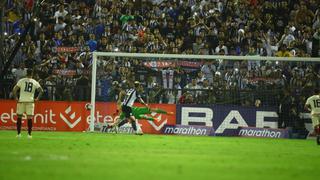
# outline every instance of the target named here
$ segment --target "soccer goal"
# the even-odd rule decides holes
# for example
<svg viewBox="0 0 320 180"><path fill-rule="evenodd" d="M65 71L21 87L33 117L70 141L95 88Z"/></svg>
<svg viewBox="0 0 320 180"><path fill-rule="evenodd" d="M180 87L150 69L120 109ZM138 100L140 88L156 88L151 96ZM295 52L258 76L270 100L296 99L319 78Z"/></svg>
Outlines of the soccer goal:
<svg viewBox="0 0 320 180"><path fill-rule="evenodd" d="M134 81L140 81L144 88L143 97L148 103L189 104L230 104L244 106L279 106L283 94L287 92L298 101L303 102L305 98L311 94L313 89L320 86L319 71L320 58L276 57L254 56L239 56L205 55L165 54L133 53L109 52L93 52L93 56L91 78L91 102L90 123L89 130L93 131L98 118L96 106L101 102L115 102L118 97L119 88L125 89L131 86ZM103 107L107 109L110 107Z"/></svg>

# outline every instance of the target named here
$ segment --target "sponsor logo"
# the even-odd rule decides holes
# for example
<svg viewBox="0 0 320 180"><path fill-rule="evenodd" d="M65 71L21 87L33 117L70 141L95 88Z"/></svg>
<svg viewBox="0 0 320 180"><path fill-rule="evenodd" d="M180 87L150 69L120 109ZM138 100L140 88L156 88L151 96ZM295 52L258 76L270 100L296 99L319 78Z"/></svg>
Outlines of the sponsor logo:
<svg viewBox="0 0 320 180"><path fill-rule="evenodd" d="M167 121L167 119L163 120L162 119L162 115L160 114L154 113L150 114L154 117L155 117L155 121L159 123L160 122L162 121L163 122L158 125L153 121L148 121L151 126L157 131L159 131L163 128L165 124L167 124L168 119Z"/></svg>
<svg viewBox="0 0 320 180"><path fill-rule="evenodd" d="M225 133L223 132L227 129L237 129L240 127L248 127L248 125L247 121L243 117L239 111L240 110L231 110L228 114L224 119L220 126L217 128L216 133ZM263 120L266 118L277 118L278 116L276 112L260 111L256 111L255 114L255 126L258 127L263 127L278 128L278 125L277 121L270 122L266 121ZM235 123L231 121L235 121L237 123ZM245 112L242 113L245 114Z"/></svg>
<svg viewBox="0 0 320 180"><path fill-rule="evenodd" d="M217 135L224 135L231 136L238 135L238 127L245 127L274 128L278 128L278 122L277 124L278 117L275 108L260 108L235 106L221 105L209 105L205 106L189 105L177 105L177 124L186 125L198 125L212 127L216 130L215 133Z"/></svg>
<svg viewBox="0 0 320 180"><path fill-rule="evenodd" d="M101 127L95 128L96 131L99 131L105 133L117 133L132 134L135 132L132 127L128 125L128 126L126 125L119 128L118 129L116 132L115 129L111 128L107 128L107 127L108 126L104 125Z"/></svg>
<svg viewBox="0 0 320 180"><path fill-rule="evenodd" d="M204 126L194 126L176 125L166 125L163 130L163 133L166 134L171 134L184 135L201 136L209 136L214 135L214 133L213 128L211 128Z"/></svg>
<svg viewBox="0 0 320 180"><path fill-rule="evenodd" d="M71 106L70 106L65 110L65 114L69 116L68 117L67 119L61 112L60 115L61 119L71 128L73 128L81 121L81 117L82 116L78 117L78 119L74 120L76 118L76 114L75 112L71 113L72 109L71 110ZM70 122L69 119L72 121L74 122L72 123Z"/></svg>
<svg viewBox="0 0 320 180"><path fill-rule="evenodd" d="M38 128L38 127L44 130L71 131L82 131L86 130L89 126L91 121L94 121L95 124L100 124L111 123L115 121L119 117L114 114L117 108L116 103L103 103L97 102L95 108L94 118L91 118L90 113L90 104L86 104L86 102L63 102L41 101L36 104L35 113L33 120L34 124L34 129ZM143 132L147 133L158 134L162 132L163 127L167 124L173 125L176 124L176 117L164 114L153 113L155 114L150 115L156 119L153 121L149 121L145 120L139 121L141 127ZM16 117L15 109L16 105L16 102L11 100L7 101L5 100L0 102L0 129L15 129ZM174 112L176 111L176 105L152 104L151 106ZM23 118L23 123L26 124L26 115Z"/></svg>
<svg viewBox="0 0 320 180"><path fill-rule="evenodd" d="M248 127L241 127L240 129L239 127L239 131L238 135L240 136L251 137L255 137L272 138L288 138L288 134L289 134L287 130L273 129L258 128Z"/></svg>
<svg viewBox="0 0 320 180"><path fill-rule="evenodd" d="M47 109L42 113L35 113L33 118L33 122L35 123L48 124L56 124L56 120L54 118L56 115L53 111L52 109ZM7 123L11 122L16 123L15 116L16 118L16 113L15 113L13 108L11 108L9 113L6 112L0 113L0 121L3 123ZM22 120L26 120L27 118L26 114L24 114L22 118Z"/></svg>

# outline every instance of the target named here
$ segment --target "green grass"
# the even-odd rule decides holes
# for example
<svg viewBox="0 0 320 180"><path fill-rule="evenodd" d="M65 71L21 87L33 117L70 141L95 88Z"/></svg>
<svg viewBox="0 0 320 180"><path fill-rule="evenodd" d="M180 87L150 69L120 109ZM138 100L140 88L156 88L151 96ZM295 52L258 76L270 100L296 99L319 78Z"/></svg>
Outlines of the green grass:
<svg viewBox="0 0 320 180"><path fill-rule="evenodd" d="M222 137L190 137L180 136L146 135L140 136L130 135L90 133L35 132L32 139L26 139L26 132L21 139L15 138L15 131L0 131L0 180L45 179L84 179L88 180L101 179L126 179L130 180L151 179L214 179L218 180L229 179L277 179L281 180L306 179L319 179L320 157L320 146L317 146L314 140L287 140Z"/></svg>

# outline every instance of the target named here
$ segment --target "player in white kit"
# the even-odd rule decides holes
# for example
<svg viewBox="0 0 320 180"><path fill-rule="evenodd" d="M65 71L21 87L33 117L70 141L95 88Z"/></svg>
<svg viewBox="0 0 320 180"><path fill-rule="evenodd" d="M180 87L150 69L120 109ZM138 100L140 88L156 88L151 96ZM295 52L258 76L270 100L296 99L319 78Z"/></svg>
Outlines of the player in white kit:
<svg viewBox="0 0 320 180"><path fill-rule="evenodd" d="M32 130L32 120L34 113L34 109L35 105L34 102L39 100L43 92L43 90L38 82L32 78L33 74L33 70L28 68L27 73L27 77L20 79L14 87L13 90L13 94L14 98L18 101L17 104L17 110L16 112L18 117L17 122L17 137L21 137L21 124L23 114L26 113L27 117L28 131L28 138L32 138L31 134ZM36 91L38 91L39 92L37 97L35 99L34 96ZM19 97L18 94L18 90L19 92Z"/></svg>
<svg viewBox="0 0 320 180"><path fill-rule="evenodd" d="M320 145L320 90L318 89L317 88L314 92L314 95L308 98L306 102L305 107L307 110L311 111L311 116L312 122L314 129L315 134L316 132L317 138L317 144Z"/></svg>

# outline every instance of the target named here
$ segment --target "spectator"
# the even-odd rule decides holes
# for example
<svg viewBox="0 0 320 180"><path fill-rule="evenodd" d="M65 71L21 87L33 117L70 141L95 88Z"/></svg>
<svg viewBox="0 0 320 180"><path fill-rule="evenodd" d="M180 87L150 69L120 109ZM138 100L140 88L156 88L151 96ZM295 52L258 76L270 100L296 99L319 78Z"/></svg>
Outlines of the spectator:
<svg viewBox="0 0 320 180"><path fill-rule="evenodd" d="M254 104L256 108L262 107L261 106L261 100L260 99L256 99L255 102L255 104Z"/></svg>
<svg viewBox="0 0 320 180"><path fill-rule="evenodd" d="M223 41L219 41L219 45L215 48L215 52L216 54L220 54L222 52L223 55L228 55L228 50L227 46L225 46Z"/></svg>
<svg viewBox="0 0 320 180"><path fill-rule="evenodd" d="M280 128L284 128L288 127L292 124L291 121L291 112L293 104L293 98L288 90L284 91L284 96L281 100L279 110L279 116L278 127Z"/></svg>
<svg viewBox="0 0 320 180"><path fill-rule="evenodd" d="M280 43L282 43L286 45L287 46L289 46L291 42L295 40L295 37L293 35L293 30L288 30L290 29L286 28L285 31L280 40Z"/></svg>
<svg viewBox="0 0 320 180"><path fill-rule="evenodd" d="M320 54L320 28L318 29L316 29L318 30L314 33L312 43L312 56L314 57L318 57Z"/></svg>
<svg viewBox="0 0 320 180"><path fill-rule="evenodd" d="M276 54L276 56L281 57L292 57L292 54L288 51L287 46L288 45L284 44L282 45L281 45L279 50Z"/></svg>
<svg viewBox="0 0 320 180"><path fill-rule="evenodd" d="M197 103L200 104L208 104L213 103L217 100L216 99L212 91L212 86L209 85L209 81L206 79L204 79L202 83L201 90L202 90L198 98L197 99Z"/></svg>
<svg viewBox="0 0 320 180"><path fill-rule="evenodd" d="M115 102L117 101L119 97L118 97L121 90L121 89L120 85L118 81L113 81L112 83L112 87L109 89L108 94L108 101L112 101Z"/></svg>
<svg viewBox="0 0 320 180"><path fill-rule="evenodd" d="M90 52L92 52L96 50L97 48L97 41L95 39L95 35L94 34L90 34L89 37L89 39L86 44L87 44L90 50Z"/></svg>
<svg viewBox="0 0 320 180"><path fill-rule="evenodd" d="M30 69L31 67L31 69L34 68L34 67L37 63L34 57L34 53L33 55L32 52L30 52L27 54L27 58L24 62L26 68Z"/></svg>
<svg viewBox="0 0 320 180"><path fill-rule="evenodd" d="M148 97L148 102L151 103L162 103L163 99L163 88L157 83L153 83L152 88L149 92L149 93L147 97Z"/></svg>
<svg viewBox="0 0 320 180"><path fill-rule="evenodd" d="M68 11L66 11L63 4L62 3L59 7L58 12L57 10L54 14L54 17L56 20L57 25L59 23L59 19L62 19L63 20L68 13Z"/></svg>
<svg viewBox="0 0 320 180"><path fill-rule="evenodd" d="M196 98L198 97L201 92L199 90L201 87L198 85L197 80L196 78L192 78L191 83L187 84L184 89L185 89L189 90L193 97Z"/></svg>
<svg viewBox="0 0 320 180"><path fill-rule="evenodd" d="M25 69L24 63L21 63L17 69L13 69L12 72L12 73L15 78L16 83L19 79L20 79L26 76L27 72L26 71L26 67Z"/></svg>
<svg viewBox="0 0 320 180"><path fill-rule="evenodd" d="M194 102L194 98L192 94L193 93L191 93L187 91L187 92L184 93L180 98L178 102L180 104L193 104Z"/></svg>
<svg viewBox="0 0 320 180"><path fill-rule="evenodd" d="M58 19L56 25L54 27L54 31L56 32L60 32L58 31L64 30L64 29L66 26L67 25L64 21L62 17L58 17Z"/></svg>
<svg viewBox="0 0 320 180"><path fill-rule="evenodd" d="M301 2L300 8L297 10L295 18L295 23L298 25L311 25L312 23L313 17L314 19L314 14L311 10L307 9L307 7L305 3L306 2Z"/></svg>
<svg viewBox="0 0 320 180"><path fill-rule="evenodd" d="M320 13L319 13L315 16L314 21L312 26L313 30L314 28L315 30L320 28Z"/></svg>
<svg viewBox="0 0 320 180"><path fill-rule="evenodd" d="M44 83L43 83L45 88L44 91L44 99L49 100L53 100L53 101L57 100L56 97L56 88L55 86L57 85L55 80L56 78L55 76L51 75L45 79Z"/></svg>
<svg viewBox="0 0 320 180"><path fill-rule="evenodd" d="M208 80L211 85L213 82L213 73L215 73L216 69L217 68L213 65L213 61L206 61L204 65L202 66L201 71L204 75L204 78Z"/></svg>

